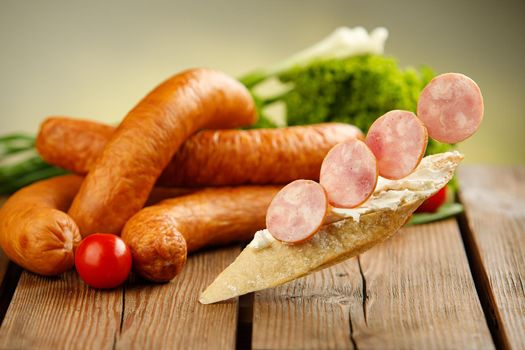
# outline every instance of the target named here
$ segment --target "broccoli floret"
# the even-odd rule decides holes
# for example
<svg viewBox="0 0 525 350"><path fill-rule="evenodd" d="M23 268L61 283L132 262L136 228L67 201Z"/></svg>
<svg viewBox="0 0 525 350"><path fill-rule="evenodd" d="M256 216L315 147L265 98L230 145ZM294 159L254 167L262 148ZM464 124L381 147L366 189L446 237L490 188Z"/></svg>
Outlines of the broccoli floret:
<svg viewBox="0 0 525 350"><path fill-rule="evenodd" d="M366 132L375 119L390 110L397 109L415 110L417 97L425 83L417 71L412 69L404 71L400 69L394 59L375 55L366 55L347 58L316 62L305 67L297 67L280 75L279 78L282 82L294 84L294 88L284 95L282 99L286 104L288 125L292 125L317 122L336 121L354 124Z"/></svg>

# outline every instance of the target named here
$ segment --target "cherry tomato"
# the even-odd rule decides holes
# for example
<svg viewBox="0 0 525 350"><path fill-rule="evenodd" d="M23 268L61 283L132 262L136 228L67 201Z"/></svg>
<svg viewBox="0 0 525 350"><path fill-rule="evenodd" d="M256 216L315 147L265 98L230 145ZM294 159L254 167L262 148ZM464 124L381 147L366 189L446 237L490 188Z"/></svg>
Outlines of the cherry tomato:
<svg viewBox="0 0 525 350"><path fill-rule="evenodd" d="M89 236L82 240L75 253L75 263L76 269L82 279L91 287L105 289L116 287L124 282L127 278L131 270L132 260L130 249L120 237L112 234L107 234L97 233Z"/></svg>
<svg viewBox="0 0 525 350"><path fill-rule="evenodd" d="M417 212L424 212L433 213L437 211L441 205L445 202L446 198L447 186L446 186L441 189L435 194L427 199L423 203L416 211Z"/></svg>

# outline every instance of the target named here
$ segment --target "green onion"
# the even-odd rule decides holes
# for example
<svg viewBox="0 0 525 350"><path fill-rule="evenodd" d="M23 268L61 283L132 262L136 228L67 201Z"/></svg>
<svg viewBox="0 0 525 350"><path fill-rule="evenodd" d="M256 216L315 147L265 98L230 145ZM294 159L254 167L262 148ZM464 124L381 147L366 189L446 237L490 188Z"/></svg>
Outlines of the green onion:
<svg viewBox="0 0 525 350"><path fill-rule="evenodd" d="M17 178L13 178L8 181L0 183L0 195L4 195L12 193L19 189L32 183L37 181L56 176L61 175L68 173L66 170L60 168L54 167L47 165L47 167L39 170L29 172L22 176Z"/></svg>
<svg viewBox="0 0 525 350"><path fill-rule="evenodd" d="M445 203L434 213L415 213L412 218L408 225L416 225L436 221L451 217L460 214L463 210L463 206L458 203Z"/></svg>

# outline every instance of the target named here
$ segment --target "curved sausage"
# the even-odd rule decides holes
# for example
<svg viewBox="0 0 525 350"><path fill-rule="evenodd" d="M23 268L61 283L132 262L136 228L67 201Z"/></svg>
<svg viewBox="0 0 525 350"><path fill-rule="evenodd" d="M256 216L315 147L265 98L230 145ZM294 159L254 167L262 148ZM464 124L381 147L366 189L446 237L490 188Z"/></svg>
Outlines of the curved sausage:
<svg viewBox="0 0 525 350"><path fill-rule="evenodd" d="M385 114L376 120L371 126L366 137L366 144L374 154L377 160L379 175L388 179L394 180L403 178L413 172L424 156L428 140L428 135L427 130L421 121L412 112L399 110L393 110Z"/></svg>
<svg viewBox="0 0 525 350"><path fill-rule="evenodd" d="M329 152L325 158L321 167L320 183L326 191L328 198L330 204L336 207L345 208L352 208L357 206L366 201L373 193L375 189L378 177L378 170L376 158L372 152L364 142L359 140L349 140L334 146Z"/></svg>
<svg viewBox="0 0 525 350"><path fill-rule="evenodd" d="M81 238L78 228L74 221L65 213L83 181L81 177L74 175L65 175L37 182L18 191L10 197L0 210L0 244L7 256L17 264L30 271L43 275L57 275L73 267L74 263L74 247L80 242Z"/></svg>
<svg viewBox="0 0 525 350"><path fill-rule="evenodd" d="M145 278L154 281L169 281L179 273L185 264L187 252L193 252L204 247L215 245L222 245L251 239L257 230L264 228L266 211L274 195L279 191L280 187L274 186L243 186L232 188L221 188L207 189L189 195L163 201L156 205L142 209L129 220L122 231L121 237L131 248L133 259L133 266L136 272Z"/></svg>
<svg viewBox="0 0 525 350"><path fill-rule="evenodd" d="M300 243L306 241L317 232L324 222L329 210L328 200L324 189L319 183L309 180L296 180L283 188L273 199L268 209L266 217L266 225L268 230L275 239L287 243Z"/></svg>
<svg viewBox="0 0 525 350"><path fill-rule="evenodd" d="M456 143L465 140L477 131L483 119L484 105L482 94L477 84L471 79L463 74L455 73L447 73L435 77L422 91L419 97L417 109L417 115L423 122L427 128L430 137L438 141L448 143Z"/></svg>
<svg viewBox="0 0 525 350"><path fill-rule="evenodd" d="M190 137L181 147L164 170L157 183L161 186L217 186L251 184L285 184L300 178L318 180L320 167L324 157L331 147L342 141L355 138L364 139L362 132L352 125L337 123L321 124L274 129L238 130L204 130ZM114 128L95 122L56 117L48 118L42 125L36 141L37 150L46 162L82 174L87 173L109 138ZM257 169L257 171L246 171L246 169Z"/></svg>
<svg viewBox="0 0 525 350"><path fill-rule="evenodd" d="M193 69L181 73L169 79L157 87L129 112L110 139L83 182L79 191L72 204L69 213L76 222L83 236L97 232L113 233L119 234L126 221L143 207L154 184L181 144L194 132L203 128L231 128L252 124L256 119L254 103L250 94L242 84L220 72L206 69Z"/></svg>

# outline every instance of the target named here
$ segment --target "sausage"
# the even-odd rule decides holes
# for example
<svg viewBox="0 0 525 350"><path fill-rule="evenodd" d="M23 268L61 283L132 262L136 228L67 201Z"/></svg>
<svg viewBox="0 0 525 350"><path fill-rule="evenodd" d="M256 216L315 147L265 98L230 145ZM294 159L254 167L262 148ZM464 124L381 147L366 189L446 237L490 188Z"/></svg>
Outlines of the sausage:
<svg viewBox="0 0 525 350"><path fill-rule="evenodd" d="M65 213L83 181L80 176L72 175L65 175L40 181L24 188L12 195L0 209L0 245L8 257L17 264L28 270L41 275L57 275L73 267L74 263L74 247L80 242L81 238L78 228L74 221Z"/></svg>
<svg viewBox="0 0 525 350"><path fill-rule="evenodd" d="M179 147L192 133L203 128L231 128L252 124L256 119L254 102L248 90L239 82L218 71L203 69L192 69L176 75L162 83L151 92L131 110L113 134L84 180L78 193L74 199L69 213L76 222L83 236L97 232L119 234L126 221L143 207L157 179Z"/></svg>
<svg viewBox="0 0 525 350"><path fill-rule="evenodd" d="M325 221L329 208L326 192L320 184L311 180L297 180L285 186L273 199L267 211L266 220L266 225L268 230L274 238L280 241L291 244L304 242L313 236L319 229Z"/></svg>
<svg viewBox="0 0 525 350"><path fill-rule="evenodd" d="M484 104L481 92L477 84L471 79L463 74L455 73L447 73L435 77L422 91L419 97L417 108L417 115L423 122L428 130L429 136L438 141L448 143L456 143L465 140L477 131L482 121L484 112Z"/></svg>
<svg viewBox="0 0 525 350"><path fill-rule="evenodd" d="M306 126L297 126L275 129L204 131L188 141L175 156L172 162L168 165L160 179L161 183L172 186L202 186L207 185L220 186L246 184L286 184L297 179L309 179L318 180L320 166L325 155L333 145L345 140L364 137L361 131L352 125L337 123L326 123ZM247 169L256 169L256 171L247 171Z"/></svg>
<svg viewBox="0 0 525 350"><path fill-rule="evenodd" d="M85 175L94 165L97 158L102 152L106 144L116 129L111 126L85 120L80 120L63 117L52 117L46 119L41 125L35 143L38 152L45 162L71 171L78 174Z"/></svg>
<svg viewBox="0 0 525 350"><path fill-rule="evenodd" d="M363 141L357 140L349 140L335 146L330 150L322 163L320 177L320 183L326 191L329 203L335 207L346 208L350 208L355 207L366 201L373 193L377 184L378 174L378 167L376 159L373 153Z"/></svg>
<svg viewBox="0 0 525 350"><path fill-rule="evenodd" d="M380 176L395 180L400 179L412 173L420 162L424 155L428 141L428 135L427 130L421 121L412 112L399 110L394 110L388 112L376 120L370 127L366 137L366 143L376 157Z"/></svg>
<svg viewBox="0 0 525 350"><path fill-rule="evenodd" d="M250 240L257 230L264 228L266 211L274 195L279 191L280 187L274 186L242 186L233 188L217 188L207 189L188 195L163 201L156 205L144 208L132 217L127 223L122 231L121 237L129 246L132 253L134 270L146 279L159 282L171 280L181 271L185 263L187 254L208 246L229 244L233 242Z"/></svg>
<svg viewBox="0 0 525 350"><path fill-rule="evenodd" d="M300 178L318 180L321 163L328 150L336 144L345 140L353 138L364 139L363 133L352 125L337 123L322 124L273 129L239 130L207 130L201 131L189 138L179 149L158 180L159 186L225 186L249 184L285 184ZM80 174L87 173L109 138L114 128L89 121L55 117L46 119L41 126L36 143L37 149L45 161ZM246 171L246 169L257 169L257 171Z"/></svg>

